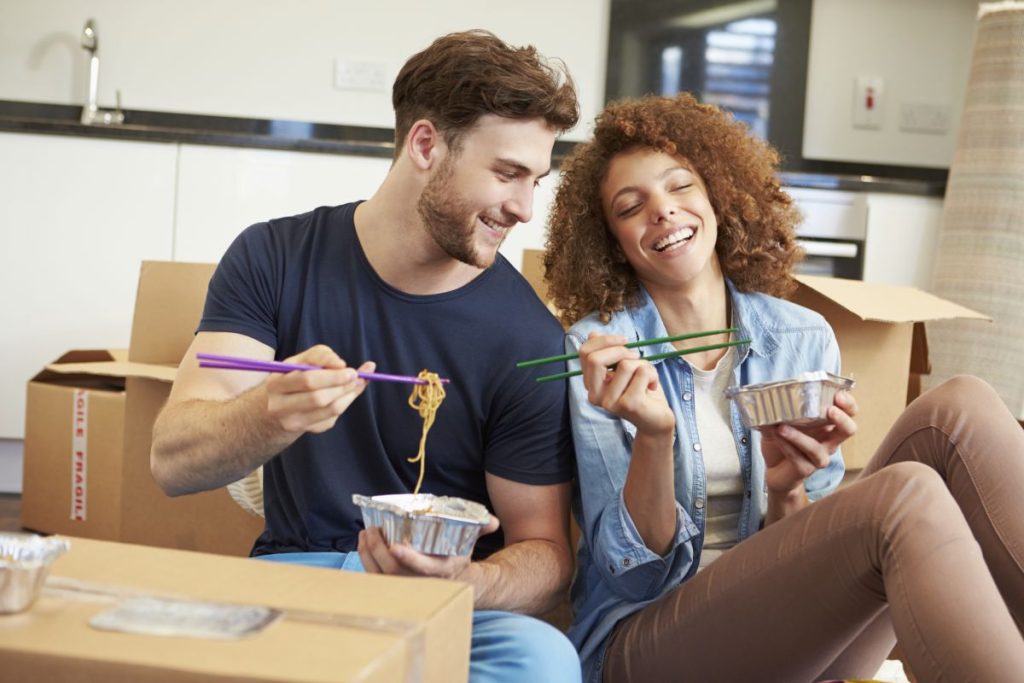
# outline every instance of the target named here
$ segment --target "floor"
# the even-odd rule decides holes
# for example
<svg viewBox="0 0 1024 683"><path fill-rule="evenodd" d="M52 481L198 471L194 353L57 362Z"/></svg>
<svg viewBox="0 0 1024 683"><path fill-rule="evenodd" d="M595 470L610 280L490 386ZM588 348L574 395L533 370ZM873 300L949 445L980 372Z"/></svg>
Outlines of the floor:
<svg viewBox="0 0 1024 683"><path fill-rule="evenodd" d="M21 531L20 514L21 498L19 494L7 493L0 493L0 531Z"/></svg>

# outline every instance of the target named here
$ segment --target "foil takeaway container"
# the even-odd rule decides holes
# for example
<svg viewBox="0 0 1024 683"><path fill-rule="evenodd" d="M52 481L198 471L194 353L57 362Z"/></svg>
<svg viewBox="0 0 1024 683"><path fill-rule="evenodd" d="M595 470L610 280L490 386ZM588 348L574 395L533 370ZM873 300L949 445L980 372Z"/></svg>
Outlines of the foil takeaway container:
<svg viewBox="0 0 1024 683"><path fill-rule="evenodd" d="M826 422L827 410L833 403L837 391L853 389L854 380L822 371L803 373L793 379L728 388L725 395L736 403L743 424L750 429L757 429L767 426L782 423L809 426Z"/></svg>
<svg viewBox="0 0 1024 683"><path fill-rule="evenodd" d="M0 537L0 614L21 612L27 610L37 599L54 560L68 550L71 544L65 539L18 533L2 533Z"/></svg>
<svg viewBox="0 0 1024 683"><path fill-rule="evenodd" d="M352 502L361 508L365 528L377 527L381 529L388 544L406 543L415 550L428 554L446 556L470 554L479 535L490 519L487 509L481 504L455 497L444 497L427 494L398 494L369 497L355 494Z"/></svg>

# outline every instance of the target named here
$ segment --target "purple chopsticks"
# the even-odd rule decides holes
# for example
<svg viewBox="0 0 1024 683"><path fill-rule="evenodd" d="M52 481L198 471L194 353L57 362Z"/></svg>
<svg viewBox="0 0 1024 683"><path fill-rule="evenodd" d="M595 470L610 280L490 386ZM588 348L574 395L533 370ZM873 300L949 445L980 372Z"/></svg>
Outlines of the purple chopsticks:
<svg viewBox="0 0 1024 683"><path fill-rule="evenodd" d="M216 369L282 373L323 369L322 367L313 365L227 356L200 352L196 354L200 367ZM427 384L426 380L411 376L387 374L383 373L356 371L359 377L366 380L392 382L412 384ZM450 379L442 378L441 383L448 383Z"/></svg>

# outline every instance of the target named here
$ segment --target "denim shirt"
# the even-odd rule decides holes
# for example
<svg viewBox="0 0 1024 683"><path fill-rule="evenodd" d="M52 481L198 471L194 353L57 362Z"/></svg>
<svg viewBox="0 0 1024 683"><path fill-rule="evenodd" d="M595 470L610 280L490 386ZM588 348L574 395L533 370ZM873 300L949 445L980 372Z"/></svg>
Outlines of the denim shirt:
<svg viewBox="0 0 1024 683"><path fill-rule="evenodd" d="M570 379L570 406L578 470L574 509L582 534L572 592L574 619L568 635L580 652L586 681L600 681L606 641L619 621L665 595L695 574L700 560L706 513L706 480L693 400L694 385L692 369L679 357L654 362L667 402L677 418L674 447L676 511L676 531L672 546L664 558L646 547L625 505L623 493L636 427L589 402L581 376ZM784 300L758 293L740 293L727 281L738 338L752 340L739 348L731 385L743 385L788 379L802 372L822 370L839 373L841 360L833 330L819 314ZM764 459L760 456L760 432L744 429L733 404L730 417L740 459L744 493L738 531L741 541L760 529L767 505ZM643 290L641 304L615 314L608 324L602 324L594 313L575 324L566 335L566 351L576 352L591 332L622 335L631 341L668 336L653 299ZM838 450L827 467L805 479L806 492L812 501L830 493L840 484L845 468ZM675 350L668 343L640 349L647 356ZM579 360L569 362L569 369L579 369Z"/></svg>

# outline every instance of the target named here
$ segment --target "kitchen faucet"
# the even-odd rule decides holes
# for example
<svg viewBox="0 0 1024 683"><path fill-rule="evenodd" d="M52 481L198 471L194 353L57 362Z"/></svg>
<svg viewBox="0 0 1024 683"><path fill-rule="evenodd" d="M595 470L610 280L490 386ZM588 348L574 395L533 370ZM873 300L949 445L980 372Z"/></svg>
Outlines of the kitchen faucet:
<svg viewBox="0 0 1024 683"><path fill-rule="evenodd" d="M81 38L81 46L90 53L89 68L88 93L87 103L83 108L81 116L81 123L85 125L118 125L124 123L124 114L121 108L121 97L120 90L116 91L117 106L115 110L99 109L97 102L98 79L99 71L98 42L97 31L94 20L89 19L84 26Z"/></svg>

